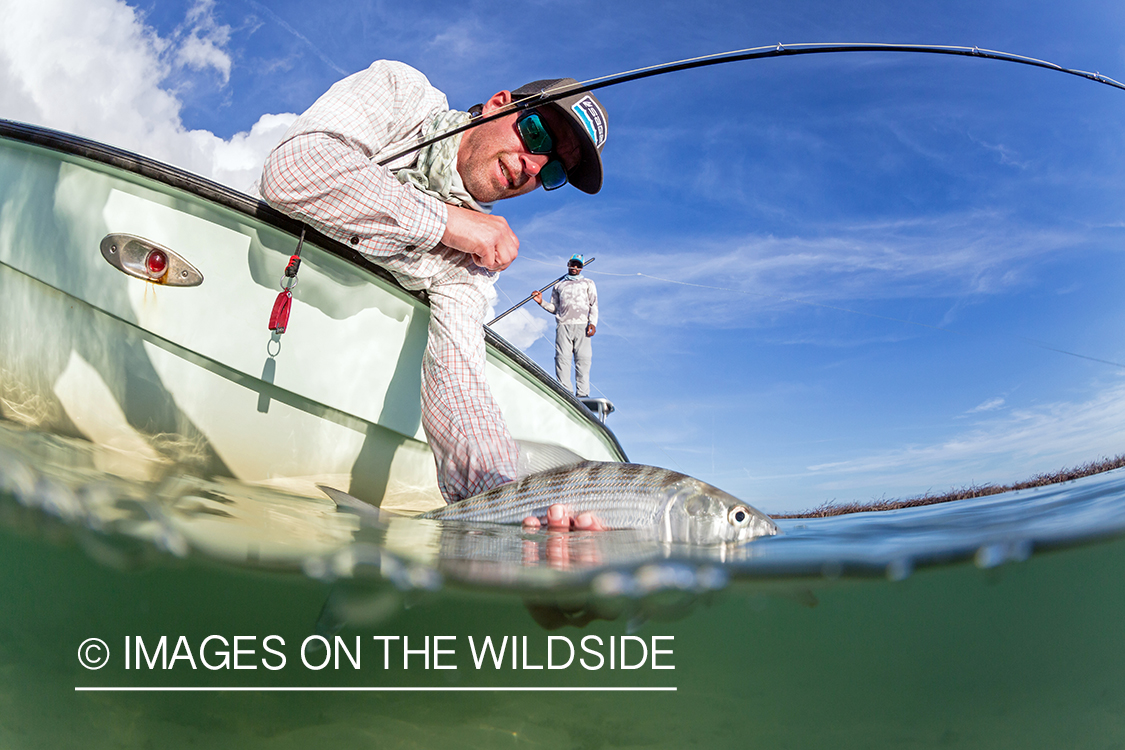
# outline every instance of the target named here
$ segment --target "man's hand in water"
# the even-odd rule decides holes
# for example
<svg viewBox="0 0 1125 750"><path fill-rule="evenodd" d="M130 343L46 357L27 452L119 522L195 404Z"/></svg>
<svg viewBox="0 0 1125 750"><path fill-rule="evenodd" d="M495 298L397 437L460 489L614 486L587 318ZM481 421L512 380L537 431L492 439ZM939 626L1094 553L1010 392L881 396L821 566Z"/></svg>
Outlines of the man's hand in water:
<svg viewBox="0 0 1125 750"><path fill-rule="evenodd" d="M600 531L609 530L592 513L586 512L575 515L569 507L563 504L554 504L549 507L547 517L547 529L552 530ZM539 529L542 525L538 518L530 516L523 521L524 528L530 530Z"/></svg>
<svg viewBox="0 0 1125 750"><path fill-rule="evenodd" d="M442 243L449 247L469 254L477 265L490 271L501 271L507 268L518 255L519 240L503 217L485 214L456 206L450 205L448 209L448 217Z"/></svg>

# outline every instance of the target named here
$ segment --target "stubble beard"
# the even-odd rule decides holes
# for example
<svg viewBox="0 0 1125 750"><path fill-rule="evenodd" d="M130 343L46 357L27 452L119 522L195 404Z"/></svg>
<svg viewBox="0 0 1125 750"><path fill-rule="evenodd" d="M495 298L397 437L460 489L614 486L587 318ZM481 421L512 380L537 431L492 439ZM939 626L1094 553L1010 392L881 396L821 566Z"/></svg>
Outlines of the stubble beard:
<svg viewBox="0 0 1125 750"><path fill-rule="evenodd" d="M458 164L458 171L466 190L476 201L484 203L491 203L507 197L493 185L487 170L478 165L464 165Z"/></svg>

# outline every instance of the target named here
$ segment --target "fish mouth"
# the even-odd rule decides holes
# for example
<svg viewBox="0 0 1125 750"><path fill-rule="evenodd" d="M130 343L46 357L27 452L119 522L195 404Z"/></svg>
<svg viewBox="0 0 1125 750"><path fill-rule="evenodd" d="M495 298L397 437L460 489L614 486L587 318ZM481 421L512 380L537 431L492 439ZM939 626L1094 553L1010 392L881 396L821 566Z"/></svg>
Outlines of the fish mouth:
<svg viewBox="0 0 1125 750"><path fill-rule="evenodd" d="M690 484L673 492L665 510L661 531L667 539L705 546L716 546L745 543L760 537L771 536L779 533L775 523L765 514L733 496L712 487L701 493L696 485Z"/></svg>

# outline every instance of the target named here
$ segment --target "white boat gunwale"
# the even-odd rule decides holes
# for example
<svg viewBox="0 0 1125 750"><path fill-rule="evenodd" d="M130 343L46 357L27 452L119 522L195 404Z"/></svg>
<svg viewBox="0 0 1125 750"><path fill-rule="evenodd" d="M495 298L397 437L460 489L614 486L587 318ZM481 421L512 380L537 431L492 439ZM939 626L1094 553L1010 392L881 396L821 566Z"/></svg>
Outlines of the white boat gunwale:
<svg viewBox="0 0 1125 750"><path fill-rule="evenodd" d="M307 242L390 285L398 293L411 297L428 307L428 299L424 292L404 289L389 272L358 251L275 209L262 201L196 174L123 149L56 130L0 118L0 137L118 169L187 193L218 206L261 222L290 236L295 249L303 229ZM605 440L622 461L629 460L616 436L598 417L525 354L486 325L484 333L490 354L513 370L535 381L553 397L564 403L573 416L582 419Z"/></svg>

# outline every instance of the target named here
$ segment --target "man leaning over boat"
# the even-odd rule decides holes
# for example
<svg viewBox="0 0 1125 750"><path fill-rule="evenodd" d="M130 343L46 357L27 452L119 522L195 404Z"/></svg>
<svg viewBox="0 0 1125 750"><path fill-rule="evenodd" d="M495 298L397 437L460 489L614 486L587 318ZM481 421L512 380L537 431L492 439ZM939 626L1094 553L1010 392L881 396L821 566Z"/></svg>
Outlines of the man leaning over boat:
<svg viewBox="0 0 1125 750"><path fill-rule="evenodd" d="M268 204L357 249L388 270L408 290L426 290L432 315L422 367L422 422L437 465L439 487L446 502L455 502L515 479L519 453L485 379L484 319L487 313L487 289L518 255L519 240L502 217L490 215L493 202L527 193L542 185L550 190L568 183L589 194L598 193L602 182L601 150L607 133L606 111L592 94L585 93L493 120L379 166L378 161L427 137L468 122L472 116L491 114L514 100L575 81L568 79L536 81L513 91L502 90L468 112L450 110L445 95L431 85L422 73L400 62L381 61L335 84L296 120L266 162L259 190ZM551 522L574 523L561 508Z"/></svg>

